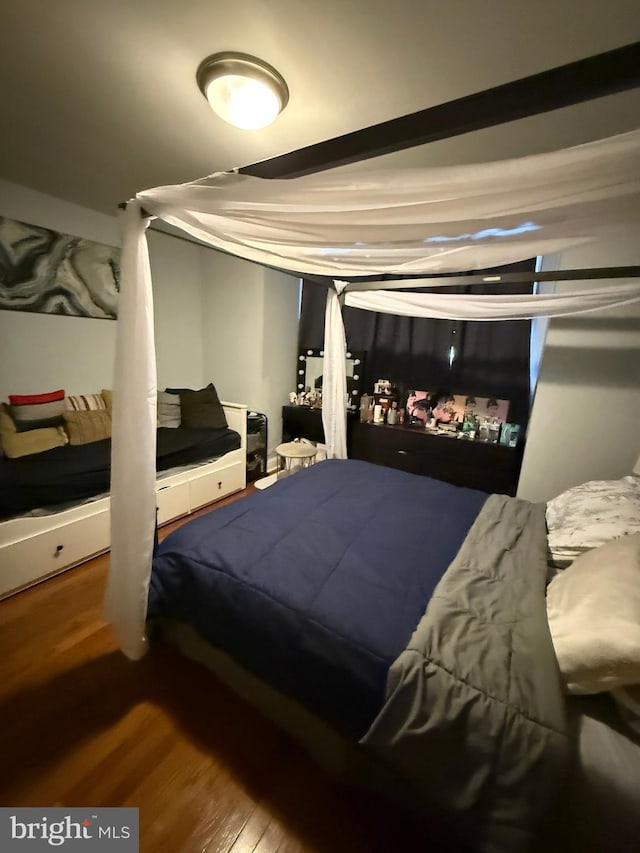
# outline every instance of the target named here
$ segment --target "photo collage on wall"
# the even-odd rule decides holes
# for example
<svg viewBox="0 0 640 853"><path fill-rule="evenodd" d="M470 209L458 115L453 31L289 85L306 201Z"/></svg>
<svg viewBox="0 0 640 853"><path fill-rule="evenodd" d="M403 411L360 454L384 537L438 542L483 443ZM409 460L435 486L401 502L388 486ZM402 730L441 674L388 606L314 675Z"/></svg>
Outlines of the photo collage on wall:
<svg viewBox="0 0 640 853"><path fill-rule="evenodd" d="M506 400L486 397L476 397L472 395L450 395L446 397L441 397L434 409L435 416L444 423L459 423L463 422L465 411L471 411L479 420L486 419L496 419L501 423L507 423L510 402ZM406 406L407 415L426 422L431 392L420 390L414 390L409 393Z"/></svg>
<svg viewBox="0 0 640 853"><path fill-rule="evenodd" d="M406 415L414 421L421 421L426 425L430 414L435 418L440 426L462 424L464 430L468 425L472 436L476 433L472 421L470 425L464 423L465 412L472 412L480 426L480 438L486 441L485 424L493 423L489 439L512 447L516 446L520 432L520 425L508 422L510 401L502 399L469 395L454 395L442 396L434 407L431 392L424 390L411 390L406 405Z"/></svg>

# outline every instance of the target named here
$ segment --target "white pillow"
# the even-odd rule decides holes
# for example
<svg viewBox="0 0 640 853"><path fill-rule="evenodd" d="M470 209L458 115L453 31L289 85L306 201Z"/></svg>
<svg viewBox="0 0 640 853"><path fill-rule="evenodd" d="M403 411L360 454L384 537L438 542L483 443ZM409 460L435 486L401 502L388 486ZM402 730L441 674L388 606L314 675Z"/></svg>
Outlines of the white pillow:
<svg viewBox="0 0 640 853"><path fill-rule="evenodd" d="M633 684L640 684L640 533L605 544L578 557L569 568L557 574L547 588L547 616L557 659L568 692L581 694L602 692Z"/></svg>
<svg viewBox="0 0 640 853"><path fill-rule="evenodd" d="M557 568L564 568L582 553L619 537L640 532L640 478L631 474L618 480L591 481L569 489L547 503L546 516L551 565Z"/></svg>

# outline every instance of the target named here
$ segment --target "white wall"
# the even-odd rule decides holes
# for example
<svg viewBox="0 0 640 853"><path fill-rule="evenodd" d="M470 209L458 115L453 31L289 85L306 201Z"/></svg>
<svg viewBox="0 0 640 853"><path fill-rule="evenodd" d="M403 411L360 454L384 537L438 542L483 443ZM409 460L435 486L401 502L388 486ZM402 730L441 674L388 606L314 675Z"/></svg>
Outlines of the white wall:
<svg viewBox="0 0 640 853"><path fill-rule="evenodd" d="M62 387L69 393L92 393L111 386L117 322L108 320L0 310L0 400L5 400L10 393L38 393ZM171 236L149 231L149 243L153 282L158 379L160 387L175 384L201 386L203 374L203 358L201 316L201 288L199 246ZM1 180L0 185L0 215L116 246L121 244L120 225L118 219Z"/></svg>
<svg viewBox="0 0 640 853"><path fill-rule="evenodd" d="M282 439L281 409L294 385L297 344L298 310L298 279L225 254L203 249L201 255L203 282L203 334L205 382L213 381L221 399L243 402L252 410L266 414L268 419L268 443L270 452Z"/></svg>
<svg viewBox="0 0 640 853"><path fill-rule="evenodd" d="M531 500L547 500L569 487L591 479L613 479L629 474L640 452L640 304L625 308L551 320L548 328L534 403L530 421L518 492L518 496ZM559 258L555 268L564 269L640 264L640 246L635 228L623 231L609 244L566 250ZM557 284L557 290L596 287L604 282L582 282L573 284Z"/></svg>
<svg viewBox="0 0 640 853"><path fill-rule="evenodd" d="M281 440L281 409L294 385L298 316L298 280L173 236L149 230L148 237L153 282L158 386L201 387L213 380L222 399L244 403L268 416L270 449ZM111 386L117 322L106 320L0 310L0 401L15 393L40 393L62 387L69 393L92 393ZM118 219L0 180L0 215L112 245L120 245L120 226Z"/></svg>
<svg viewBox="0 0 640 853"><path fill-rule="evenodd" d="M62 387L69 393L90 393L111 385L116 325L114 321L0 310L0 400L5 400L10 393L42 393ZM112 245L120 245L118 219L0 180L0 215Z"/></svg>
<svg viewBox="0 0 640 853"><path fill-rule="evenodd" d="M185 387L200 388L204 385L201 264L199 254L203 249L186 240L148 230L148 239L154 298L154 320L158 382L158 387Z"/></svg>

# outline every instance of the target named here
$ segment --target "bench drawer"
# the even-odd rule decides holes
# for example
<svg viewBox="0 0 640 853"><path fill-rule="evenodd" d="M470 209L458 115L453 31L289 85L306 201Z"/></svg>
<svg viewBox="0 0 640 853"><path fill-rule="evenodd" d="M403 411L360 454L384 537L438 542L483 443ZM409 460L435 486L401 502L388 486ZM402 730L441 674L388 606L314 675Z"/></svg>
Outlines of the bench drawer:
<svg viewBox="0 0 640 853"><path fill-rule="evenodd" d="M246 465L242 462L238 462L213 472L196 477L189 482L191 511L195 510L200 507L218 500L245 487L246 483Z"/></svg>
<svg viewBox="0 0 640 853"><path fill-rule="evenodd" d="M94 515L7 545L0 552L0 597L4 596L88 559L107 550L110 543L110 517L108 509Z"/></svg>
<svg viewBox="0 0 640 853"><path fill-rule="evenodd" d="M156 503L158 511L157 518L158 525L164 524L174 519L188 514L190 510L190 495L189 482L162 487L156 493Z"/></svg>

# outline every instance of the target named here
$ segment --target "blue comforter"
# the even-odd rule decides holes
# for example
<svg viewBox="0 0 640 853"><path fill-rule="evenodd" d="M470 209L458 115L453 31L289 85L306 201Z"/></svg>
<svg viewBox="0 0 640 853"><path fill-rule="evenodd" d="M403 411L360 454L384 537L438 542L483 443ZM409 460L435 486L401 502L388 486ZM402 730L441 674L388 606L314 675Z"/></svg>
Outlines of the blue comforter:
<svg viewBox="0 0 640 853"><path fill-rule="evenodd" d="M460 487L355 460L329 460L308 468L262 491L220 508L181 527L163 542L154 561L149 593L148 618L169 617L191 624L209 643L225 651L260 678L295 699L350 737L362 737L384 703L387 669L407 644L435 587L455 555L488 495Z"/></svg>

